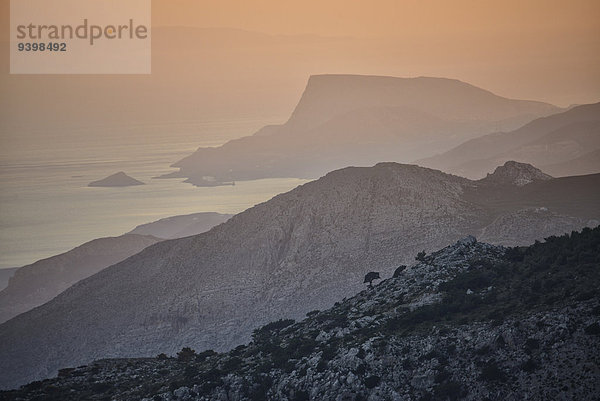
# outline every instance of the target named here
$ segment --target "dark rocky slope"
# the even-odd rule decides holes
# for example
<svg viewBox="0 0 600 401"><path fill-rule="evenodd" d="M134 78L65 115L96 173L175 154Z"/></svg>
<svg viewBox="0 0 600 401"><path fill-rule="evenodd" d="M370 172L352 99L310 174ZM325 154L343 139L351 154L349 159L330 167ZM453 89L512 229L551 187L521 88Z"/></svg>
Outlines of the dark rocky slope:
<svg viewBox="0 0 600 401"><path fill-rule="evenodd" d="M157 358L102 360L90 365L61 370L58 378L31 383L17 391L0 394L0 399L15 400L105 400L267 400L288 401L311 400L536 400L595 400L600 392L600 299L597 290L600 285L600 232L599 228L553 238L526 248L505 248L479 243L471 236L430 255L420 256L417 265L398 267L393 277L338 303L331 310L309 312L303 321L279 320L254 331L252 342L221 355L211 351L196 353L188 348L183 348L175 359L160 354Z"/></svg>
<svg viewBox="0 0 600 401"><path fill-rule="evenodd" d="M371 168L348 168L334 172L239 214L208 232L197 236L161 242L128 259L76 284L48 303L0 325L0 355L1 385L6 388L52 375L62 366L88 363L97 358L152 355L162 352L173 353L187 345L199 350L209 348L225 350L247 341L254 327L279 318L298 318L313 309L323 309L359 290L367 269L376 269L389 276L396 265L422 250L431 251L469 234L503 243L527 244L547 236L579 229L600 219L600 176L575 177L577 186L569 179L535 181L525 186L485 184L415 166L383 163ZM540 187L534 192L527 190L532 184Z"/></svg>

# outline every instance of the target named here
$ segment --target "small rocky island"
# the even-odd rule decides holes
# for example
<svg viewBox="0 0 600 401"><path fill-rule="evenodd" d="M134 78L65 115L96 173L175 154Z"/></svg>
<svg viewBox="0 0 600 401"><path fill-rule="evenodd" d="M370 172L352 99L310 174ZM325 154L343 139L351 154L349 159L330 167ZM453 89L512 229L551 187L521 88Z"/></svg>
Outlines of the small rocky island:
<svg viewBox="0 0 600 401"><path fill-rule="evenodd" d="M107 177L103 179L91 182L88 185L88 187L123 187L140 185L144 185L146 184L129 176L122 171L121 171Z"/></svg>

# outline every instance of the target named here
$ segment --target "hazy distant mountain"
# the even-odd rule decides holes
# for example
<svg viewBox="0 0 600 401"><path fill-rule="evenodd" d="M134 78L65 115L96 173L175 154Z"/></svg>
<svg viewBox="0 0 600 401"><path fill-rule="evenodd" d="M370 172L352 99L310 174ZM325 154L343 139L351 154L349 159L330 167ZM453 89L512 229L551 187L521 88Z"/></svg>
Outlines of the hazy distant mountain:
<svg viewBox="0 0 600 401"><path fill-rule="evenodd" d="M206 185L218 181L225 182L272 177L289 177L310 178L317 177L330 170L350 165L371 165L381 160L406 161L440 152L469 138L500 129L513 129L533 119L561 111L557 107L539 102L507 99L460 81L441 78L402 78L375 76L338 75L318 75L310 78L302 97L288 121L283 125L266 127L251 136L233 140L218 148L200 148L193 154L174 164L181 170L165 177L186 177L194 185Z"/></svg>
<svg viewBox="0 0 600 401"><path fill-rule="evenodd" d="M492 174L488 174L485 178L479 181L479 183L491 186L500 186L504 185L517 186L522 186L539 181L544 181L552 179L552 176L546 174L529 164L520 163L512 161L508 161L502 166L497 167Z"/></svg>
<svg viewBox="0 0 600 401"><path fill-rule="evenodd" d="M9 279L13 276L14 272L19 268L6 268L4 269L0 269L0 290L4 289L8 284Z"/></svg>
<svg viewBox="0 0 600 401"><path fill-rule="evenodd" d="M377 270L387 277L401 263L408 263L418 251L435 249L469 234L476 234L484 241L502 231L511 242L528 243L541 238L598 223L600 216L600 175L537 181L523 186L477 182L417 166L382 163L370 168L344 168L244 211L206 233L191 237L160 242L132 257L76 284L48 303L0 325L0 353L1 387L8 387L55 374L58 367L73 366L99 358L152 355L162 352L174 353L183 347L226 349L246 341L255 327L278 318L299 317L311 310L324 308L361 289L366 271ZM516 213L527 212L528 219L520 220Z"/></svg>
<svg viewBox="0 0 600 401"><path fill-rule="evenodd" d="M208 231L213 227L226 221L233 216L229 214L223 214L211 212L200 213L170 217L161 219L157 221L137 226L135 229L129 232L131 234L150 235L161 238L168 239L181 238L202 233Z"/></svg>
<svg viewBox="0 0 600 401"><path fill-rule="evenodd" d="M105 268L139 252L143 249L161 240L161 239L149 236L127 234L117 237L110 237L93 240L62 254L38 261L32 264L19 268L10 280L8 286L0 292L0 322L4 322L19 314L45 303L78 281L92 275Z"/></svg>
<svg viewBox="0 0 600 401"><path fill-rule="evenodd" d="M447 152L416 162L422 165L471 178L480 178L496 166L511 159L536 165L554 176L580 175L600 172L600 103L577 106L565 112L536 120L514 131L496 133L470 140Z"/></svg>
<svg viewBox="0 0 600 401"><path fill-rule="evenodd" d="M544 168L547 172L553 175L558 176L565 175L563 176L582 174L591 174L599 171L600 167L600 149L596 149L581 156L570 160L558 163L546 165Z"/></svg>
<svg viewBox="0 0 600 401"><path fill-rule="evenodd" d="M99 180L91 182L87 185L90 187L124 187L131 186L144 185L144 183L129 176L121 171Z"/></svg>
<svg viewBox="0 0 600 401"><path fill-rule="evenodd" d="M20 268L0 270L0 274L10 273L14 276L4 290L0 292L0 323L47 302L78 281L92 275L105 268L132 256L148 246L165 239L180 238L205 232L232 216L216 213L197 213L166 218L139 226L127 234L116 237L102 238L91 241L62 254L48 258Z"/></svg>

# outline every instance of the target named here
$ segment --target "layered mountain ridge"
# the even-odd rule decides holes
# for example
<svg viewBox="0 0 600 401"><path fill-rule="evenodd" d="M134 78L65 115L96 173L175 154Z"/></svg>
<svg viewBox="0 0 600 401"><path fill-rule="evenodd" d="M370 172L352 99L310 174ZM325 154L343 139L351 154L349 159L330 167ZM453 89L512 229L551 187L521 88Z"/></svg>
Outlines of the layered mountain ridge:
<svg viewBox="0 0 600 401"><path fill-rule="evenodd" d="M68 288L73 284L96 273L104 268L121 261L162 240L152 236L128 234L117 237L100 238L90 241L62 254L40 260L34 263L17 269L9 281L7 287L0 291L0 322L4 322L20 314L45 303Z"/></svg>
<svg viewBox="0 0 600 401"><path fill-rule="evenodd" d="M149 246L165 239L179 238L202 233L227 220L231 216L217 213L197 213L190 215L175 216L139 226L127 234L116 237L99 238L85 243L67 252L15 269L10 269L12 277L8 280L6 288L0 289L0 324L17 315L45 303L75 283L96 273L139 252Z"/></svg>
<svg viewBox="0 0 600 401"><path fill-rule="evenodd" d="M600 103L576 106L564 112L535 120L514 131L508 132L499 132L472 139L444 153L417 161L418 164L475 179L483 177L496 166L510 160L533 164L554 176L564 176L590 174L600 172Z"/></svg>
<svg viewBox="0 0 600 401"><path fill-rule="evenodd" d="M175 216L165 218L152 222L140 225L129 232L130 234L151 235L165 239L172 239L185 237L199 234L208 231L213 227L228 220L233 215L213 212L201 212L192 214Z"/></svg>
<svg viewBox="0 0 600 401"><path fill-rule="evenodd" d="M280 318L298 318L310 310L325 308L360 289L366 269L377 270L388 276L399 263L406 263L419 251L439 248L468 234L496 243L526 244L545 237L597 224L600 217L600 175L534 181L526 185L491 185L412 165L382 163L370 168L347 168L329 173L323 177L240 213L206 233L191 237L161 242L76 284L48 303L0 325L0 368L7 373L0 384L6 388L51 375L60 367L85 363L97 358L153 355L159 352L173 353L185 346L225 350L247 341L256 326Z"/></svg>
<svg viewBox="0 0 600 401"><path fill-rule="evenodd" d="M254 135L233 140L217 148L200 148L193 154L173 164L181 170L164 177L184 177L196 185L213 185L217 182L279 177L316 178L329 171L350 165L368 166L381 161L396 161L405 162L428 156L450 148L469 138L501 129L514 129L538 117L560 112L560 108L541 102L508 99L457 80L425 77L412 78L348 75L312 75L300 100L288 121L282 125L265 127Z"/></svg>
<svg viewBox="0 0 600 401"><path fill-rule="evenodd" d="M145 401L213 401L231 399L243 401L382 400L433 401L499 399L566 399L593 400L600 390L600 316L600 300L596 290L600 282L600 231L600 227L544 241L525 248L506 248L478 242L474 237L467 237L443 249L417 258L419 263L397 267L393 276L323 311L312 311L300 322L289 319L275 321L254 330L251 342L221 354L211 351L197 352L186 346L174 358L161 353L156 358L134 359L104 359L90 365L61 369L57 378L30 383L19 390L2 394L9 399L32 400L41 398L51 400L141 399Z"/></svg>

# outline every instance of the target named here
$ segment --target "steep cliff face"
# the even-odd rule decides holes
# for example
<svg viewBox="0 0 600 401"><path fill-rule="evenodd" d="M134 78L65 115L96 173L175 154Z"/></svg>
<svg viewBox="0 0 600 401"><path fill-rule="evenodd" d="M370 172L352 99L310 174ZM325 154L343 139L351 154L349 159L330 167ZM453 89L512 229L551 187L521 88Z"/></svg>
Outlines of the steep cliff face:
<svg viewBox="0 0 600 401"><path fill-rule="evenodd" d="M157 358L102 360L87 366L61 370L58 378L32 383L5 396L16 399L138 399L158 401L261 400L269 401L324 400L483 400L536 400L559 399L594 400L600 390L600 301L597 291L600 280L599 228L556 238L525 248L504 248L479 242L473 237L467 237L446 248L421 257L419 263L398 268L393 276L324 311L311 311L300 323L290 319L275 321L255 330L250 343L223 354L182 349L175 358L160 354Z"/></svg>
<svg viewBox="0 0 600 401"><path fill-rule="evenodd" d="M298 318L309 310L327 307L361 288L364 274L375 269L389 276L398 264L408 262L418 251L435 249L469 234L478 234L495 221L495 230L503 230L507 238L521 238L529 243L545 234L581 228L587 220L598 216L598 177L591 176L588 183L569 193L590 204L570 225L561 220L553 227L554 218L550 218L542 231L534 223L526 236L519 225L502 225L498 217L529 207L530 199L520 204L519 197L525 197L525 189L537 183L502 191L512 198L499 207L489 207L477 188L487 191L491 188L469 180L416 166L383 163L371 168L348 168L334 172L239 214L208 232L197 236L161 242L124 261L78 283L48 303L0 326L0 368L8 373L2 377L2 386L7 387L53 374L61 366L81 364L102 357L143 356L164 352L173 353L183 346L224 350L247 341L256 326L280 318ZM532 203L551 209L563 202L552 191L538 190L539 194L551 194Z"/></svg>
<svg viewBox="0 0 600 401"><path fill-rule="evenodd" d="M214 181L208 182L202 177L211 176L218 182L274 177L314 178L333 170L350 165L367 166L382 161L406 162L447 150L465 140L497 130L512 130L536 118L561 111L554 106L539 102L508 99L457 80L425 77L411 78L347 75L320 75L311 77L301 98L290 118L284 125L266 127L254 135L234 140L218 148L200 148L193 154L173 164L181 170L168 176L172 177L185 177L195 185L214 185Z"/></svg>
<svg viewBox="0 0 600 401"><path fill-rule="evenodd" d="M455 79L427 77L408 78L330 74L311 76L304 92L288 123L295 127L313 127L321 124L336 116L364 108L383 107L394 107L425 111L440 118L454 120L504 121L520 116L543 114L547 115L557 111L556 107L542 102L517 100L504 98L485 90Z"/></svg>

